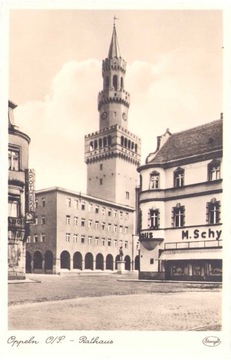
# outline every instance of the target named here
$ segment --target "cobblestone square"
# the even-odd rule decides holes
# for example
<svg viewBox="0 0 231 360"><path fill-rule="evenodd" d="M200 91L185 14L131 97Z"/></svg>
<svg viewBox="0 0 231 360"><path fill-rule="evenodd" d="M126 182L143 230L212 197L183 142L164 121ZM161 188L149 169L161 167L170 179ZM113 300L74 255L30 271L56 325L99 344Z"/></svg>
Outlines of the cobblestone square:
<svg viewBox="0 0 231 360"><path fill-rule="evenodd" d="M83 275L77 276L35 275L27 276L34 282L14 283L9 284L9 330L135 330L163 331L212 330L221 330L221 289L213 284L197 284L166 282L146 282L136 281L136 275L124 276L111 274L109 275Z"/></svg>

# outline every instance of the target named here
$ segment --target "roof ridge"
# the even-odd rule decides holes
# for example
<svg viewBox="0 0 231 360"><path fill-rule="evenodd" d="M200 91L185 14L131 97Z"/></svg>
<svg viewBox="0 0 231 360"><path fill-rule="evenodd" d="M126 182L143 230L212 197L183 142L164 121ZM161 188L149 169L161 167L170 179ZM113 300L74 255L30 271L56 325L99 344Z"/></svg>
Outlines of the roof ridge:
<svg viewBox="0 0 231 360"><path fill-rule="evenodd" d="M190 128L180 131L174 133L173 132L171 136L178 134L181 134L186 132L191 131L195 129L196 130L200 128L204 128L209 126L217 122L218 124L218 122L222 122L222 119L218 119L207 123L195 126L191 128Z"/></svg>

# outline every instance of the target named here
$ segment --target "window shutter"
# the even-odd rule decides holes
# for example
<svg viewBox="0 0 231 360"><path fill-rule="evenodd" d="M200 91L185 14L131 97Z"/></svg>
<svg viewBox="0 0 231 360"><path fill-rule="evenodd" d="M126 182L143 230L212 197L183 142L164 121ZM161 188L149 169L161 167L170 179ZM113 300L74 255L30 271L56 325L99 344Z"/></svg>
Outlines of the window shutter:
<svg viewBox="0 0 231 360"><path fill-rule="evenodd" d="M182 226L186 225L185 224L185 206L182 206L183 214L183 221Z"/></svg>
<svg viewBox="0 0 231 360"><path fill-rule="evenodd" d="M150 214L151 210L148 211L148 216L147 221L148 219L147 227L150 227L151 225L151 215Z"/></svg>
<svg viewBox="0 0 231 360"><path fill-rule="evenodd" d="M218 215L219 223L221 223L221 203L222 202L218 201L218 213L219 211Z"/></svg>
<svg viewBox="0 0 231 360"><path fill-rule="evenodd" d="M175 209L173 206L172 211L172 218L171 216L172 224L171 222L172 226L173 227L174 227L174 223L175 213Z"/></svg>
<svg viewBox="0 0 231 360"><path fill-rule="evenodd" d="M207 202L206 205L206 223L209 223L209 204L211 203Z"/></svg>

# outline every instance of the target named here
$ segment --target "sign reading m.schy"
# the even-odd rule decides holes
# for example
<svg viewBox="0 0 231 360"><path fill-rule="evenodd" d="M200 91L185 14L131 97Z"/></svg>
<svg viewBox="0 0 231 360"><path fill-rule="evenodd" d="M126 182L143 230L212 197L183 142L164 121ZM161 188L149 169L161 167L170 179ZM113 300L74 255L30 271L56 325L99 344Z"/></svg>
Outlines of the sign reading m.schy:
<svg viewBox="0 0 231 360"><path fill-rule="evenodd" d="M35 207L35 170L33 169L27 169L26 172L26 186L27 192L26 190L27 198L27 202L26 200L27 205L26 214L26 219L27 223L30 219L32 221L34 217Z"/></svg>
<svg viewBox="0 0 231 360"><path fill-rule="evenodd" d="M195 229L193 229L190 231L186 229L187 230L182 230L182 239L210 239L219 240L221 239L222 231L223 230L218 230L211 228L209 228L205 230Z"/></svg>

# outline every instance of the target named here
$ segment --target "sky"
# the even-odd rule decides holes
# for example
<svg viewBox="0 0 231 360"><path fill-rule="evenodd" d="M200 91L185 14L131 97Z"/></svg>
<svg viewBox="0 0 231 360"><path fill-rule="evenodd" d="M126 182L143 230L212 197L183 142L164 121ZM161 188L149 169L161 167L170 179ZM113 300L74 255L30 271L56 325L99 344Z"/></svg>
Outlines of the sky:
<svg viewBox="0 0 231 360"><path fill-rule="evenodd" d="M130 106L128 116L128 130L141 137L142 165L149 153L155 151L157 136L164 134L167 128L174 133L218 119L223 111L222 89L223 33L222 11L218 10L68 10L21 10L10 10L9 35L9 98L19 106L15 110L15 124L31 137L29 167L36 170L36 190L56 186L86 193L87 168L84 162L84 136L99 129L99 116L97 108L97 97L103 87L102 70L102 60L107 57L112 33L114 14L118 18L116 26L121 55L127 63L127 70L125 80L125 88L130 94Z"/></svg>

